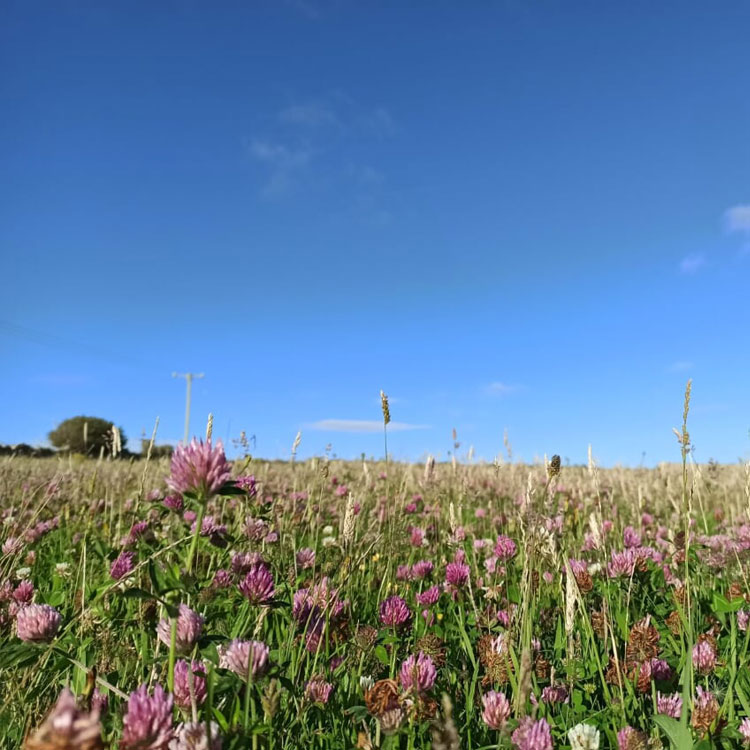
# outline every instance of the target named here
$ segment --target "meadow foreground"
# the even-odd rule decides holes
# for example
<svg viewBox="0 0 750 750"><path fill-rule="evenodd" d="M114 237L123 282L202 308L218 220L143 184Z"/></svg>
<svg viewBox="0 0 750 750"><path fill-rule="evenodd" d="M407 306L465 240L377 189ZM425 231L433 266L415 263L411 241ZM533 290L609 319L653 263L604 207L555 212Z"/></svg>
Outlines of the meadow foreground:
<svg viewBox="0 0 750 750"><path fill-rule="evenodd" d="M675 464L650 470L521 465L403 464L314 459L303 463L227 462L220 444L194 442L167 462L5 458L0 465L0 747L39 750L179 750L219 748L519 748L735 748L750 743L749 639L750 476L745 466Z"/></svg>

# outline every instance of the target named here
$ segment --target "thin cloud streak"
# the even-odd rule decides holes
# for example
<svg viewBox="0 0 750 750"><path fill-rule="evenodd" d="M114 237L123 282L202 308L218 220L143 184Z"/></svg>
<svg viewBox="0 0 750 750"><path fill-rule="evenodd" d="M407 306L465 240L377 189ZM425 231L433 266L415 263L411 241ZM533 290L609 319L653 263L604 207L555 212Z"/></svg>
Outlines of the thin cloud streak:
<svg viewBox="0 0 750 750"><path fill-rule="evenodd" d="M313 423L306 425L306 429L321 431L358 433L378 433L383 431L383 424L382 420L363 420L341 419L324 419ZM422 430L431 429L430 425L423 425L400 422L390 422L388 425L388 431L401 431Z"/></svg>
<svg viewBox="0 0 750 750"><path fill-rule="evenodd" d="M750 204L738 205L728 208L724 215L725 227L728 233L739 232L750 236Z"/></svg>
<svg viewBox="0 0 750 750"><path fill-rule="evenodd" d="M485 391L489 394L503 396L510 395L518 392L524 388L522 386L506 384L502 382L497 381L491 383L486 387Z"/></svg>
<svg viewBox="0 0 750 750"><path fill-rule="evenodd" d="M671 364L668 368L670 372L684 372L693 368L694 365L693 362L687 361L676 361Z"/></svg>
<svg viewBox="0 0 750 750"><path fill-rule="evenodd" d="M281 143L262 139L254 139L247 146L248 153L256 161L266 166L268 170L268 178L262 190L263 194L268 197L285 193L296 184L303 171L309 166L313 153L309 148L293 148Z"/></svg>
<svg viewBox="0 0 750 750"><path fill-rule="evenodd" d="M304 103L294 104L282 110L278 116L281 123L292 125L301 125L309 127L332 126L343 128L343 124L332 108L324 104L317 102Z"/></svg>
<svg viewBox="0 0 750 750"><path fill-rule="evenodd" d="M706 265L706 258L701 254L691 254L682 259L679 266L680 270L683 274L693 274L695 273Z"/></svg>

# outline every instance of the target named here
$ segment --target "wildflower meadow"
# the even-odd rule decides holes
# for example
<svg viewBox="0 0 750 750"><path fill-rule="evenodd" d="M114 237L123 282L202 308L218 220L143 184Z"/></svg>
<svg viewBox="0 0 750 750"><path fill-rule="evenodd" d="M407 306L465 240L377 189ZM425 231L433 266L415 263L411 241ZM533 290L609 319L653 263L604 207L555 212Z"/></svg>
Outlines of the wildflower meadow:
<svg viewBox="0 0 750 750"><path fill-rule="evenodd" d="M551 750L750 747L750 585L750 470L747 465L697 464L691 459L687 404L672 463L651 469L599 468L591 455L587 466L564 466L557 456L530 465L499 457L492 463L451 460L406 464L382 458L350 462L327 457L275 463L244 455L228 461L222 443L209 437L178 446L172 458L126 460L107 457L3 458L0 467L0 747L33 750L211 750L239 748L395 748ZM385 436L390 415L383 396Z"/></svg>

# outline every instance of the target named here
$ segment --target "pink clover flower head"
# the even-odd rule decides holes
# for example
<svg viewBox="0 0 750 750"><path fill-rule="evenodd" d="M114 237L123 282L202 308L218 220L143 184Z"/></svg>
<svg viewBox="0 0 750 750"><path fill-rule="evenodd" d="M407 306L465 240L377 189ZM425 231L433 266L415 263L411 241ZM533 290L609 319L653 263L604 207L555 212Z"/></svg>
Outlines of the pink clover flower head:
<svg viewBox="0 0 750 750"><path fill-rule="evenodd" d="M628 526L624 529L623 536L623 543L626 548L635 548L641 546L641 536L632 526Z"/></svg>
<svg viewBox="0 0 750 750"><path fill-rule="evenodd" d="M470 568L467 564L460 562L451 562L446 567L445 580L448 585L455 588L461 588L468 583L470 574Z"/></svg>
<svg viewBox="0 0 750 750"><path fill-rule="evenodd" d="M511 711L511 705L507 698L503 693L495 691L491 691L482 696L483 709L482 714L482 718L485 724L490 728L496 730L502 730L510 717Z"/></svg>
<svg viewBox="0 0 750 750"><path fill-rule="evenodd" d="M434 566L432 562L428 560L420 560L413 564L411 568L411 575L414 580L422 580L431 574L434 568Z"/></svg>
<svg viewBox="0 0 750 750"><path fill-rule="evenodd" d="M238 585L241 592L248 600L252 604L264 604L268 602L273 598L275 591L274 581L270 570L264 562L257 562L251 565L243 581Z"/></svg>
<svg viewBox="0 0 750 750"><path fill-rule="evenodd" d="M183 654L190 652L201 636L204 618L184 604L180 604L178 608L176 635L175 643L177 652ZM157 635L160 641L167 646L171 646L171 618L164 618L157 624Z"/></svg>
<svg viewBox="0 0 750 750"><path fill-rule="evenodd" d="M140 521L133 524L127 538L127 544L130 545L135 544L140 539L148 536L150 529L147 521Z"/></svg>
<svg viewBox="0 0 750 750"><path fill-rule="evenodd" d="M411 613L407 604L404 599L399 596L394 595L381 602L379 610L380 619L385 626L398 627L405 625L411 618Z"/></svg>
<svg viewBox="0 0 750 750"><path fill-rule="evenodd" d="M396 578L398 580L410 580L412 576L412 572L409 565L400 565L397 567Z"/></svg>
<svg viewBox="0 0 750 750"><path fill-rule="evenodd" d="M715 708L717 714L718 713L719 707L717 699L712 692L704 690L702 686L696 686L696 695L694 701L694 710L706 710L711 708Z"/></svg>
<svg viewBox="0 0 750 750"><path fill-rule="evenodd" d="M210 746L208 739L208 731L206 726L206 722L188 722L179 724L175 732L174 738L169 745L169 750L221 750L222 746L222 739L219 727L215 722L211 722L210 733Z"/></svg>
<svg viewBox="0 0 750 750"><path fill-rule="evenodd" d="M20 604L30 604L34 595L34 586L32 582L28 580L24 580L14 589L12 596L14 600Z"/></svg>
<svg viewBox="0 0 750 750"><path fill-rule="evenodd" d="M103 747L101 735L100 711L94 707L90 713L78 709L75 697L69 689L65 687L60 694L56 703L42 724L34 734L29 737L24 747L31 749L44 747L67 748Z"/></svg>
<svg viewBox="0 0 750 750"><path fill-rule="evenodd" d="M638 560L637 551L633 548L629 548L621 552L612 551L611 560L608 564L608 575L610 578L631 577L634 573L636 564Z"/></svg>
<svg viewBox="0 0 750 750"><path fill-rule="evenodd" d="M162 502L165 507L172 511L179 512L183 510L184 506L184 502L181 496L172 494L174 495L168 495L164 498Z"/></svg>
<svg viewBox="0 0 750 750"><path fill-rule="evenodd" d="M642 733L630 726L627 726L617 732L618 750L630 750L631 747L638 747L645 746L645 741L647 738Z"/></svg>
<svg viewBox="0 0 750 750"><path fill-rule="evenodd" d="M333 621L337 620L345 610L346 602L340 599L338 595L338 589L331 587L329 579L325 576L321 581L308 588L303 588L296 591L293 597L292 616L298 624L307 626L308 631L320 629L325 623L326 619Z"/></svg>
<svg viewBox="0 0 750 750"><path fill-rule="evenodd" d="M61 615L54 607L44 604L30 604L19 608L16 617L16 625L18 637L22 640L28 642L47 642L52 640L58 632L62 619Z"/></svg>
<svg viewBox="0 0 750 750"><path fill-rule="evenodd" d="M238 576L244 577L251 569L254 564L259 563L264 563L263 556L256 552L237 552L231 556L231 567L234 574Z"/></svg>
<svg viewBox="0 0 750 750"><path fill-rule="evenodd" d="M181 708L190 708L192 704L191 699L191 678L192 680L192 692L197 705L201 705L206 701L207 690L204 665L198 661L189 662L181 659L175 663L174 674L174 697L176 705Z"/></svg>
<svg viewBox="0 0 750 750"><path fill-rule="evenodd" d="M246 491L251 498L257 494L257 484L254 475L244 475L236 478L235 483L237 487Z"/></svg>
<svg viewBox="0 0 750 750"><path fill-rule="evenodd" d="M416 599L419 604L423 606L432 606L438 602L441 592L441 588L436 584L423 592L416 595Z"/></svg>
<svg viewBox="0 0 750 750"><path fill-rule="evenodd" d="M504 535L498 535L494 550L494 552L496 557L503 561L509 560L514 557L517 551L517 547L515 542L511 538Z"/></svg>
<svg viewBox="0 0 750 750"><path fill-rule="evenodd" d="M663 681L670 680L673 675L672 669L666 661L662 659L653 658L650 663L652 677L656 680Z"/></svg>
<svg viewBox="0 0 750 750"><path fill-rule="evenodd" d="M323 680L318 678L314 678L307 683L305 689L305 698L311 702L325 705L328 701L333 688L332 684Z"/></svg>
<svg viewBox="0 0 750 750"><path fill-rule="evenodd" d="M108 694L100 692L99 688L95 688L92 695L91 702L92 711L97 711L101 714L105 713L108 707L109 702L109 698Z"/></svg>
<svg viewBox="0 0 750 750"><path fill-rule="evenodd" d="M135 566L135 562L136 556L135 552L129 550L125 550L113 561L110 567L110 576L115 580L119 580L125 577L131 573Z"/></svg>
<svg viewBox="0 0 750 750"><path fill-rule="evenodd" d="M220 666L229 670L246 680L249 676L251 681L255 681L265 674L269 666L269 647L264 643L257 641L246 641L235 639L219 650Z"/></svg>
<svg viewBox="0 0 750 750"><path fill-rule="evenodd" d="M681 717L683 702L682 697L676 692L669 695L664 695L660 692L657 692L657 712L662 715L677 719Z"/></svg>
<svg viewBox="0 0 750 750"><path fill-rule="evenodd" d="M437 672L435 665L431 658L420 651L417 656L411 655L402 663L399 675L399 679L402 687L405 691L411 690L418 693L426 692L432 688L436 680Z"/></svg>
<svg viewBox="0 0 750 750"><path fill-rule="evenodd" d="M535 720L528 716L522 718L517 728L513 733L511 738L514 746L517 750L552 750L553 748L550 725L543 719Z"/></svg>
<svg viewBox="0 0 750 750"><path fill-rule="evenodd" d="M309 569L314 567L316 558L316 553L314 549L308 548L301 548L296 555L296 561L298 566L303 570Z"/></svg>
<svg viewBox="0 0 750 750"><path fill-rule="evenodd" d="M148 686L144 684L130 695L126 712L123 722L123 731L120 746L121 750L167 750L174 735L174 730L172 718L173 702L172 696L167 694L160 685L156 685L151 696L148 692Z"/></svg>
<svg viewBox="0 0 750 750"><path fill-rule="evenodd" d="M261 518L256 518L252 516L248 516L245 521L243 532L251 541L260 541L265 537L269 530L268 523Z"/></svg>
<svg viewBox="0 0 750 750"><path fill-rule="evenodd" d="M750 718L745 718L740 724L738 730L740 734L743 738L743 744L750 745Z"/></svg>
<svg viewBox="0 0 750 750"><path fill-rule="evenodd" d="M563 685L551 685L546 687L542 691L541 698L542 702L549 704L562 704L568 702L568 689Z"/></svg>
<svg viewBox="0 0 750 750"><path fill-rule="evenodd" d="M717 655L714 646L707 640L697 642L692 651L692 659L694 668L702 675L706 675L713 671L716 665Z"/></svg>
<svg viewBox="0 0 750 750"><path fill-rule="evenodd" d="M230 572L225 569L219 569L215 572L213 583L214 587L219 588L229 588L232 584L232 577Z"/></svg>
<svg viewBox="0 0 750 750"><path fill-rule="evenodd" d="M219 440L214 448L210 440L205 443L194 438L187 446L181 444L177 446L172 456L170 477L166 480L170 489L181 494L194 494L204 501L217 493L220 488L231 479L231 468L226 458L221 440Z"/></svg>

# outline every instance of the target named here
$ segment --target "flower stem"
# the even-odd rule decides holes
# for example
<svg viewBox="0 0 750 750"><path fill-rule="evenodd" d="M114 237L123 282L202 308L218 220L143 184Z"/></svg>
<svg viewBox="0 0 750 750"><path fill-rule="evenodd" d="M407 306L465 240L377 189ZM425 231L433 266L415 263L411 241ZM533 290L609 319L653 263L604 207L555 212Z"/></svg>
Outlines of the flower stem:
<svg viewBox="0 0 750 750"><path fill-rule="evenodd" d="M243 728L246 732L248 728L249 718L249 709L251 701L252 677L251 673L252 667L252 654L251 654L248 661L248 673L246 676L246 681L244 699L243 724Z"/></svg>
<svg viewBox="0 0 750 750"><path fill-rule="evenodd" d="M201 499L198 512L196 519L196 525L195 529L189 550L187 562L187 573L191 573L193 562L197 548L198 539L201 533L202 523L205 511L205 502Z"/></svg>
<svg viewBox="0 0 750 750"><path fill-rule="evenodd" d="M171 617L170 622L170 641L168 667L168 686L170 694L174 692L174 674L176 654L177 619L176 617Z"/></svg>

